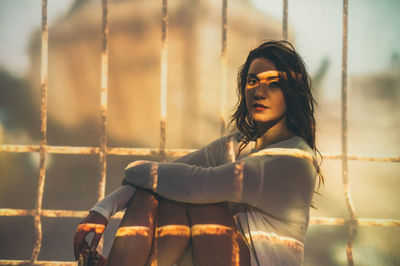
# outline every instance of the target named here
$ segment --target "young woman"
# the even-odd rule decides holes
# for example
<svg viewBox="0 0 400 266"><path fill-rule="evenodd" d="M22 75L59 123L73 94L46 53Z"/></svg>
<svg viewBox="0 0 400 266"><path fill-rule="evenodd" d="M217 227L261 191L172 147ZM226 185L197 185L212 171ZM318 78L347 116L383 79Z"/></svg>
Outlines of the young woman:
<svg viewBox="0 0 400 266"><path fill-rule="evenodd" d="M238 131L222 138L195 152L169 163L138 161L130 164L125 170L124 185L95 205L79 226L74 238L75 255L93 253L110 216L124 207L128 207L116 235L107 261L108 265L140 265L151 264L155 261L160 265L184 264L205 265L302 265L305 239L316 176L323 180L316 161L314 105L309 76L302 60L290 43L283 41L266 41L250 52L238 75L238 104L232 118ZM91 231L96 232L90 248L84 238Z"/></svg>

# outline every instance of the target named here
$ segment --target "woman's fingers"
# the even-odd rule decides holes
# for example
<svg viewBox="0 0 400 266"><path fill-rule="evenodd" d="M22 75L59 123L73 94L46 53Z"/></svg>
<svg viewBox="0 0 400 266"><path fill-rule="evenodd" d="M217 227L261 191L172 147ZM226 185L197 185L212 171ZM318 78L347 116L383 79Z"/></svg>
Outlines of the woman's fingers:
<svg viewBox="0 0 400 266"><path fill-rule="evenodd" d="M79 258L79 254L87 255L89 253L90 249L89 245L88 244L85 239L85 237L87 234L87 232L78 232L75 234L74 241L74 255L76 260L80 259Z"/></svg>
<svg viewBox="0 0 400 266"><path fill-rule="evenodd" d="M88 255L90 251L95 251L101 238L107 224L108 220L102 215L96 212L89 212L88 216L84 218L78 226L73 240L74 252L75 259L78 260L79 258L79 254ZM94 236L91 242L90 247L85 238L90 232L94 232Z"/></svg>
<svg viewBox="0 0 400 266"><path fill-rule="evenodd" d="M102 236L102 232L101 234L96 234L96 232L91 242L90 249L92 252L95 251L96 251L98 244Z"/></svg>
<svg viewBox="0 0 400 266"><path fill-rule="evenodd" d="M74 250L74 255L76 260L80 259L79 258L79 252L83 243L83 242L87 242L85 240L86 232L82 231L77 231L74 236L73 242Z"/></svg>
<svg viewBox="0 0 400 266"><path fill-rule="evenodd" d="M74 236L74 253L75 257L78 261L80 253L86 255L87 255L90 250L95 251L101 238L105 227L105 225L95 224L84 223L79 225L77 231ZM85 238L90 232L91 232L95 233L90 246L90 248Z"/></svg>

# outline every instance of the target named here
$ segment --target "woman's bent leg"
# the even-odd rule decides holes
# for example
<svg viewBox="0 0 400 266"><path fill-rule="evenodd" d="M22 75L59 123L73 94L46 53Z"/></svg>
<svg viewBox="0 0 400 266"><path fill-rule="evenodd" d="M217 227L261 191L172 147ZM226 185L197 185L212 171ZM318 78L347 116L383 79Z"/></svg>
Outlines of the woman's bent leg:
<svg viewBox="0 0 400 266"><path fill-rule="evenodd" d="M178 203L163 199L159 202L158 216L155 241L153 245L152 253L151 257L152 257L150 265L156 258L158 266L170 266L177 261L185 251L189 243L190 237L190 229L186 209Z"/></svg>
<svg viewBox="0 0 400 266"><path fill-rule="evenodd" d="M153 195L139 188L135 193L135 194L128 207L121 222L114 239L107 261L107 265L119 266L134 265L142 266L146 264L150 253L154 232L155 217L157 217L157 213L158 201Z"/></svg>
<svg viewBox="0 0 400 266"><path fill-rule="evenodd" d="M226 266L237 265L245 266L250 265L250 256L249 249L245 242L236 225L232 215L225 203L202 205L198 206L194 205L188 209L190 218L191 228L194 266L216 265Z"/></svg>

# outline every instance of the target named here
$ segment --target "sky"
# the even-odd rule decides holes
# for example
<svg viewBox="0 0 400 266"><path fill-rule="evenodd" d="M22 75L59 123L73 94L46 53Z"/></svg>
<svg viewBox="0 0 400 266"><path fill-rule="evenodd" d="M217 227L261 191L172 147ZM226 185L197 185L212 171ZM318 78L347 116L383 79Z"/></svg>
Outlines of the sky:
<svg viewBox="0 0 400 266"><path fill-rule="evenodd" d="M349 47L348 68L349 74L362 74L387 71L393 53L400 54L400 26L400 17L398 13L400 9L400 0L349 0ZM317 69L324 57L330 61L326 84L324 88L327 97L338 97L339 93L337 89L340 83L342 35L342 0L289 0L289 29L294 32L294 38L296 47L305 60L311 74ZM0 67L9 71L17 76L23 76L27 71L29 65L27 47L31 32L41 27L41 0L0 0ZM282 0L251 0L255 7L264 13L282 20ZM55 21L58 16L64 14L72 4L73 0L48 0L48 13L49 27Z"/></svg>

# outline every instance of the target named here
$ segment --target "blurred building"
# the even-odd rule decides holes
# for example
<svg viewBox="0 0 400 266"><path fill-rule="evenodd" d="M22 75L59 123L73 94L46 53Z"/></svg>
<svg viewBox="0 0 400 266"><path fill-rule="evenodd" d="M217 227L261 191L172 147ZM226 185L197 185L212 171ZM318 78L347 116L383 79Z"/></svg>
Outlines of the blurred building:
<svg viewBox="0 0 400 266"><path fill-rule="evenodd" d="M168 51L167 147L198 147L218 137L220 133L221 64L222 12L222 1L177 0L169 2ZM127 145L137 147L158 147L159 143L161 17L160 1L114 0L109 5L109 72L108 127L109 145ZM48 114L50 119L65 127L71 138L71 143L64 143L49 121L49 143L76 145L97 145L97 138L99 130L100 102L101 8L101 1L77 1L70 12L49 30L49 77ZM228 12L228 116L236 100L236 75L238 68L245 60L249 51L265 39L281 39L281 22L263 14L254 8L247 0L229 1ZM32 40L30 51L32 65L30 73L30 79L35 88L36 97L39 97L40 71L40 35L38 32ZM93 139L92 143L81 143L84 134L91 134Z"/></svg>

